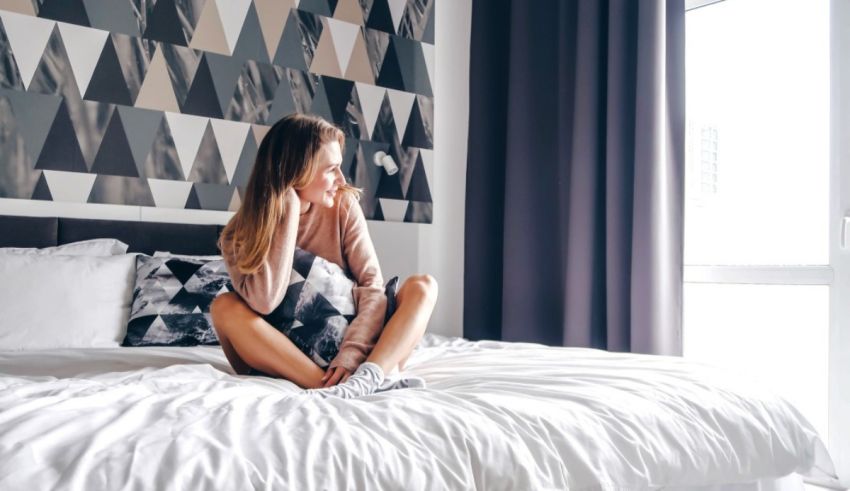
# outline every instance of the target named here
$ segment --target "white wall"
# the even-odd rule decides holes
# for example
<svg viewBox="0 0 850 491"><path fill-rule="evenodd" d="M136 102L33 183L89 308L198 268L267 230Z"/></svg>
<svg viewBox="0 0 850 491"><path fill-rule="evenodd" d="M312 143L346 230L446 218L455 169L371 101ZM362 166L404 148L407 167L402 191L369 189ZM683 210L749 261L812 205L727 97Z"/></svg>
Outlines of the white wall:
<svg viewBox="0 0 850 491"><path fill-rule="evenodd" d="M369 226L385 277L397 275L403 279L412 274L427 273L435 277L440 285L440 297L428 330L445 335L461 335L463 312L463 259L464 213L468 120L469 52L472 0L437 0L435 26L435 136L433 180L431 190L434 203L432 224L410 224L370 221ZM157 208L10 199L0 198L0 214L172 222L183 223L225 223L233 213L207 210L172 210Z"/></svg>
<svg viewBox="0 0 850 491"><path fill-rule="evenodd" d="M435 143L433 181L431 189L434 206L433 224L404 224L389 222L368 222L385 277L397 275L403 278L416 273L429 273L439 282L439 299L429 329L433 333L462 336L463 304L463 255L468 122L469 56L472 0L436 0L435 47Z"/></svg>

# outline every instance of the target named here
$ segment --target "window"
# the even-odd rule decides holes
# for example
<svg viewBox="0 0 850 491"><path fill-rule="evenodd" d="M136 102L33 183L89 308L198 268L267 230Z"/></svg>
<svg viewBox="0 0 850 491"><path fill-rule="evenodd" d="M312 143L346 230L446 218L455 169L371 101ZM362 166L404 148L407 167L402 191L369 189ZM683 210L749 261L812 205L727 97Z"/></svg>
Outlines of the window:
<svg viewBox="0 0 850 491"><path fill-rule="evenodd" d="M830 122L830 4L828 0L727 0L690 9L686 15L686 95L687 99L684 324L684 357L737 369L769 384L800 410L831 446L838 443L830 427L830 335L837 310L834 306L836 267L830 223L836 223L830 199L842 191L831 183Z"/></svg>

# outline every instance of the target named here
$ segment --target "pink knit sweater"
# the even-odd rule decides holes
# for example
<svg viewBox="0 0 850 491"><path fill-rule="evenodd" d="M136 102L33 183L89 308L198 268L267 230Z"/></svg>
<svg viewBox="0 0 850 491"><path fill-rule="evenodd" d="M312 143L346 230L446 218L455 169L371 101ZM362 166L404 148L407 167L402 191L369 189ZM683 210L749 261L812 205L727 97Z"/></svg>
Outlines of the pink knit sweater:
<svg viewBox="0 0 850 491"><path fill-rule="evenodd" d="M282 301L287 289L296 246L337 264L353 275L356 284L353 293L357 314L346 331L338 354L330 364L331 368L341 366L352 372L366 359L381 332L386 311L386 302L381 271L363 213L355 198L347 193L339 192L332 209L311 204L306 213L300 214L300 204L294 199L287 200L285 213L275 232L270 251L259 270L251 275L240 274L236 267L236 257L226 237L222 241L222 253L235 290L253 310L264 315L273 311Z"/></svg>

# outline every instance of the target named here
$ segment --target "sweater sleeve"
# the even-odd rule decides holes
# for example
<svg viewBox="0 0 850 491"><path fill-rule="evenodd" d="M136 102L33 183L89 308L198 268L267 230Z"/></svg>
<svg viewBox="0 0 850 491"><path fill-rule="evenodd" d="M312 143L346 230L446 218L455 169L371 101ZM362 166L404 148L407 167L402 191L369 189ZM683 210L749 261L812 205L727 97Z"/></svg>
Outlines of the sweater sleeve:
<svg viewBox="0 0 850 491"><path fill-rule="evenodd" d="M363 363L374 346L383 328L386 311L386 299L383 286L383 280L377 256L368 231L366 220L358 203L353 199L348 199L347 210L343 210L342 243L344 257L356 283L353 293L357 314L347 329L337 355L330 364L330 368L341 366L353 373L359 365Z"/></svg>
<svg viewBox="0 0 850 491"><path fill-rule="evenodd" d="M235 290L250 307L261 315L268 315L281 303L287 289L294 258L300 211L300 202L295 192L290 189L286 196L284 215L275 230L269 252L258 270L250 274L243 274L238 271L236 254L231 247L226 247L227 251L222 251L226 266Z"/></svg>

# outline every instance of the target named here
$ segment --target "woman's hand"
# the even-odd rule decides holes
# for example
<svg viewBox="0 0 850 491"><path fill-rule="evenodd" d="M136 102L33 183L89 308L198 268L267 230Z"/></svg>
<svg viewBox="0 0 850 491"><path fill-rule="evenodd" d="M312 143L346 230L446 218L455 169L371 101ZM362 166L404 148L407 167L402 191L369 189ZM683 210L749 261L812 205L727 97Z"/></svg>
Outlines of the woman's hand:
<svg viewBox="0 0 850 491"><path fill-rule="evenodd" d="M328 387L335 385L339 383L343 383L349 378L351 374L348 370L341 366L338 366L333 368L329 368L321 380L323 388Z"/></svg>

